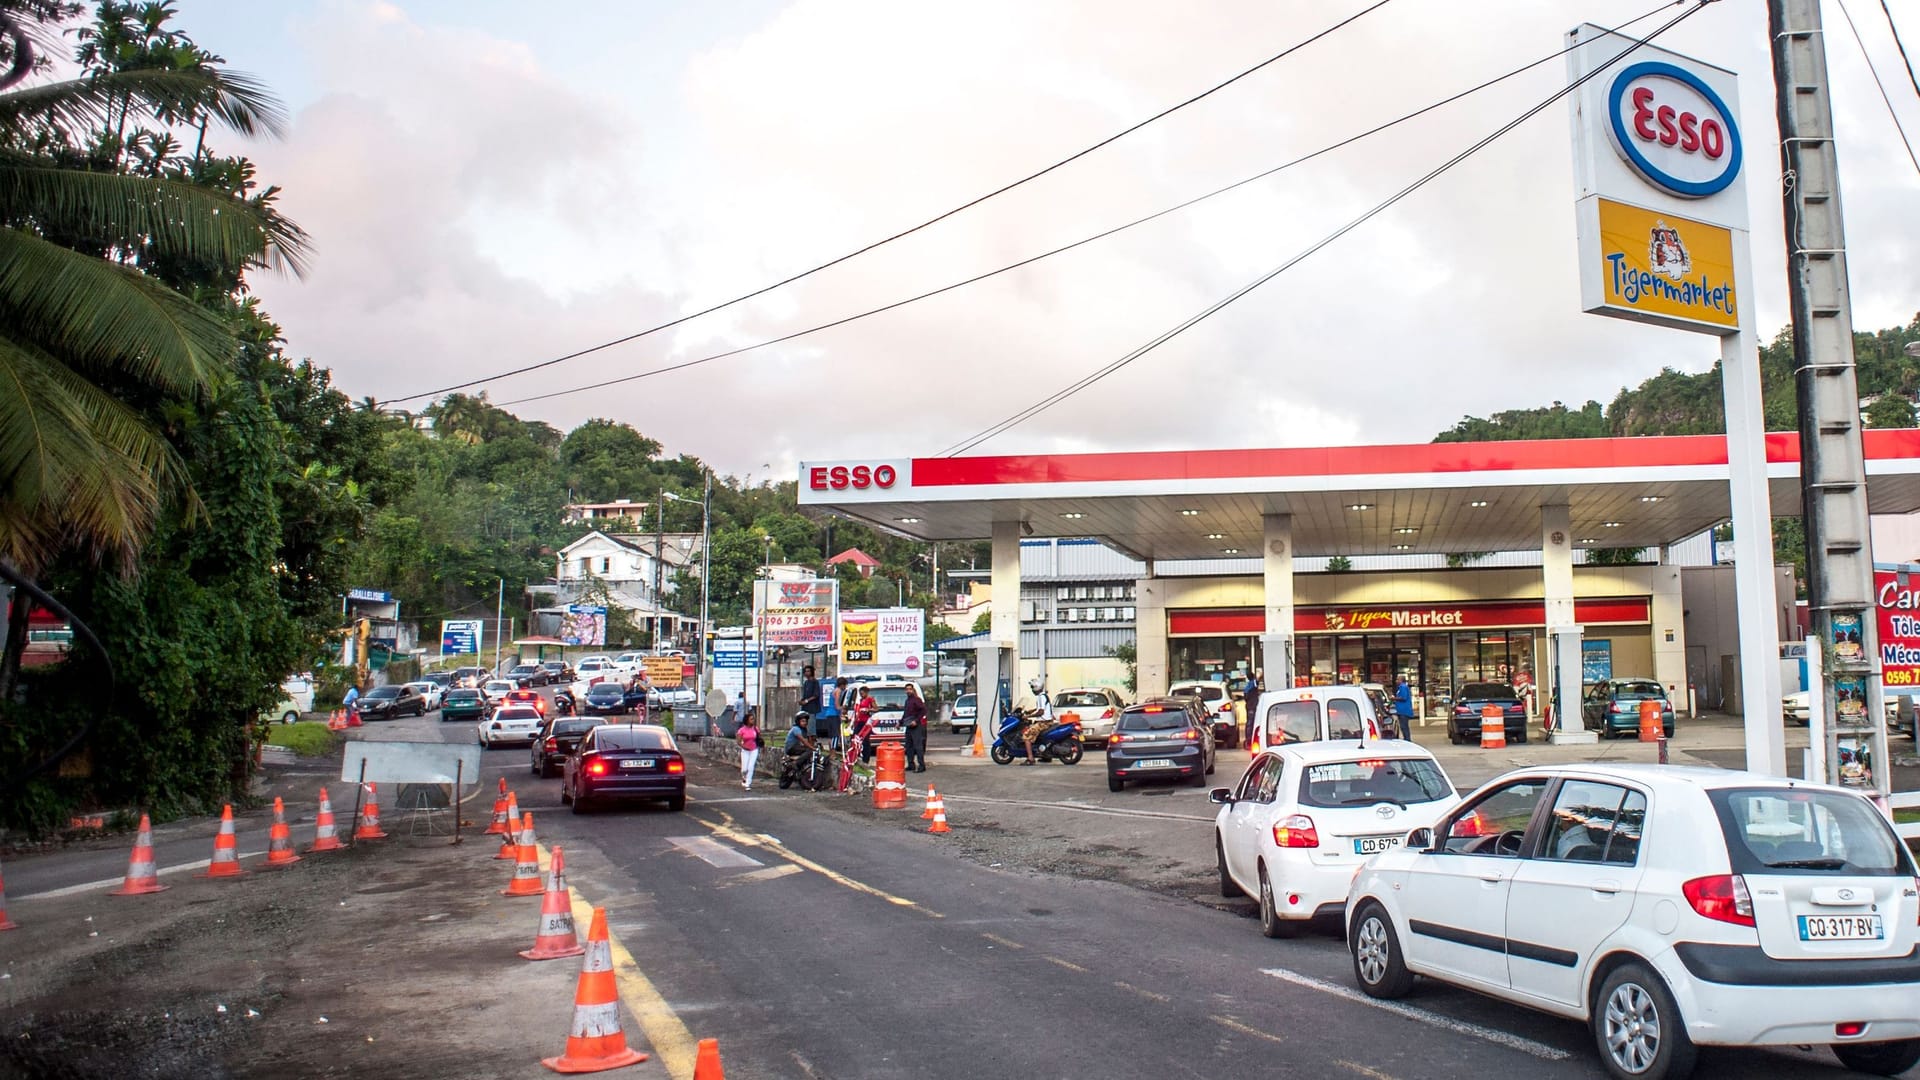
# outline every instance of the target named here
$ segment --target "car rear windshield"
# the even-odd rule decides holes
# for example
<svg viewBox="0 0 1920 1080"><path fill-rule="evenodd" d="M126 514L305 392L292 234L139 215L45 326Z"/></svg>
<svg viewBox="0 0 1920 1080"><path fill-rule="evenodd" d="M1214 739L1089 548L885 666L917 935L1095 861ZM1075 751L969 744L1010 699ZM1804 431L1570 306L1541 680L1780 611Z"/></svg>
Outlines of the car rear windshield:
<svg viewBox="0 0 1920 1080"><path fill-rule="evenodd" d="M596 725L591 719L564 719L555 722L551 732L552 735L578 735L590 730Z"/></svg>
<svg viewBox="0 0 1920 1080"><path fill-rule="evenodd" d="M369 699L388 699L400 696L400 688L395 686L381 686L368 691L365 696Z"/></svg>
<svg viewBox="0 0 1920 1080"><path fill-rule="evenodd" d="M589 700L614 700L623 698L624 692L620 687L610 684L598 684L589 689L587 696Z"/></svg>
<svg viewBox="0 0 1920 1080"><path fill-rule="evenodd" d="M538 721L542 718L536 710L519 707L502 708L496 715L495 720L510 721L527 720Z"/></svg>
<svg viewBox="0 0 1920 1080"><path fill-rule="evenodd" d="M956 699L955 704L956 708L969 708L976 707L977 699L975 695L971 694L965 694Z"/></svg>
<svg viewBox="0 0 1920 1080"><path fill-rule="evenodd" d="M479 700L481 696L479 691L471 689L457 689L447 692L446 699L447 703L469 702Z"/></svg>
<svg viewBox="0 0 1920 1080"><path fill-rule="evenodd" d="M1320 737L1319 704L1314 700L1278 701L1266 709L1266 725L1274 743L1318 741Z"/></svg>
<svg viewBox="0 0 1920 1080"><path fill-rule="evenodd" d="M1211 702L1220 700L1226 695L1223 686L1208 684L1183 686L1169 692L1174 696L1187 696L1196 697L1205 702Z"/></svg>
<svg viewBox="0 0 1920 1080"><path fill-rule="evenodd" d="M1437 765L1425 759L1368 759L1307 766L1301 783L1300 802L1305 805L1330 808L1391 802L1402 806L1439 800L1451 796L1453 791Z"/></svg>
<svg viewBox="0 0 1920 1080"><path fill-rule="evenodd" d="M1121 731L1154 731L1175 730L1187 728L1189 721L1183 708L1151 706L1143 709L1129 710L1122 714L1118 726Z"/></svg>
<svg viewBox="0 0 1920 1080"><path fill-rule="evenodd" d="M1884 817L1864 798L1838 792L1769 787L1720 789L1707 792L1720 821L1733 871L1744 874L1793 873L1832 873L1846 875L1909 875L1913 873L1908 857Z"/></svg>
<svg viewBox="0 0 1920 1080"><path fill-rule="evenodd" d="M1110 704L1107 698L1102 694L1090 692L1067 692L1059 695L1053 703L1057 707L1104 707Z"/></svg>
<svg viewBox="0 0 1920 1080"><path fill-rule="evenodd" d="M1649 681L1616 682L1612 686L1612 695L1617 698L1630 699L1660 699L1665 697L1664 688L1659 682Z"/></svg>
<svg viewBox="0 0 1920 1080"><path fill-rule="evenodd" d="M630 729L616 729L608 728L599 732L595 738L595 748L602 751L617 750L662 750L672 748L664 732Z"/></svg>
<svg viewBox="0 0 1920 1080"><path fill-rule="evenodd" d="M1463 686L1458 697L1463 701L1478 700L1502 700L1513 699L1516 695L1513 689L1503 684L1493 683L1476 683Z"/></svg>

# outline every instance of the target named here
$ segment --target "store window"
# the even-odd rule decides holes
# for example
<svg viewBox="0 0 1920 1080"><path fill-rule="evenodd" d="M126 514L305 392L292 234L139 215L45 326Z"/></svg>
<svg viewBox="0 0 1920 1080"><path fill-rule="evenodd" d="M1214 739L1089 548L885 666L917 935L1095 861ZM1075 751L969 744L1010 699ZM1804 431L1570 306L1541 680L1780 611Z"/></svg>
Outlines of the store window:
<svg viewBox="0 0 1920 1080"><path fill-rule="evenodd" d="M1249 670L1252 665L1256 638L1249 636L1230 636L1226 637L1178 637L1169 639L1169 681L1225 679L1232 672Z"/></svg>

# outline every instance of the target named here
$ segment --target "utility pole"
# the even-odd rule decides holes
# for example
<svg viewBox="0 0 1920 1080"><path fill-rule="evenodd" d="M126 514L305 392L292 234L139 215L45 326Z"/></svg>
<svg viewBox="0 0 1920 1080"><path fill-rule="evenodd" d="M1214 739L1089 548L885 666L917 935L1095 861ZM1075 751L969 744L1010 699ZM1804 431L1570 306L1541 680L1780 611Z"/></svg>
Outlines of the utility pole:
<svg viewBox="0 0 1920 1080"><path fill-rule="evenodd" d="M706 470L702 506L702 547L700 637L697 652L700 659L697 680L703 699L706 692L711 686L711 673L707 653L707 642L710 632L710 598L711 530L710 525L712 486L712 474L710 468Z"/></svg>
<svg viewBox="0 0 1920 1080"><path fill-rule="evenodd" d="M653 559L652 604L654 612L652 648L657 655L660 648L661 629L664 624L662 567L664 559L664 539L663 520L666 501L664 489L662 489L656 503L656 532Z"/></svg>
<svg viewBox="0 0 1920 1080"><path fill-rule="evenodd" d="M1890 790L1871 547L1849 290L1828 77L1819 0L1768 0L1769 26L1782 157L1784 218L1800 443L1802 497L1807 559L1807 593L1813 633L1821 645L1826 676L1824 700L1827 782L1869 783L1883 796ZM1842 765L1842 749L1868 772ZM1747 657L1746 662L1772 662L1772 657Z"/></svg>
<svg viewBox="0 0 1920 1080"><path fill-rule="evenodd" d="M495 648L495 662L493 666L493 673L497 675L501 657L502 641L501 637L504 607L504 577L498 580L498 589L495 626L494 630Z"/></svg>

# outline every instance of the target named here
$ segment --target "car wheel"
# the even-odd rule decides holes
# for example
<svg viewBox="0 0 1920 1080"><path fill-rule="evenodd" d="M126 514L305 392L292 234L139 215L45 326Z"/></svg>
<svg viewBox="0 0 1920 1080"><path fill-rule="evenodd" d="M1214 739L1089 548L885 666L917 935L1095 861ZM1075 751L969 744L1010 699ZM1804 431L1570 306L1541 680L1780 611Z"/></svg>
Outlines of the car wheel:
<svg viewBox="0 0 1920 1080"><path fill-rule="evenodd" d="M1529 739L1529 732L1524 726L1518 733L1516 740L1517 744L1526 744Z"/></svg>
<svg viewBox="0 0 1920 1080"><path fill-rule="evenodd" d="M1262 935L1271 939L1294 938L1298 928L1295 923L1280 918L1274 905L1273 886L1263 861L1258 870L1259 895L1258 902Z"/></svg>
<svg viewBox="0 0 1920 1080"><path fill-rule="evenodd" d="M1107 780L1109 792L1122 792L1125 783L1120 779L1110 775Z"/></svg>
<svg viewBox="0 0 1920 1080"><path fill-rule="evenodd" d="M683 793L670 797L667 801L667 807L669 811L679 812L685 810L686 800L686 795Z"/></svg>
<svg viewBox="0 0 1920 1080"><path fill-rule="evenodd" d="M1663 982L1639 962L1628 962L1613 970L1599 989L1590 1022L1602 1062L1612 1076L1625 1080L1654 1077L1682 1080L1693 1072L1696 1053L1675 1005Z"/></svg>
<svg viewBox="0 0 1920 1080"><path fill-rule="evenodd" d="M299 718L297 713L291 710L283 714L281 721L284 724L291 724L297 722Z"/></svg>
<svg viewBox="0 0 1920 1080"><path fill-rule="evenodd" d="M1883 1076L1895 1076L1920 1063L1920 1039L1907 1039L1881 1043L1832 1045L1830 1049L1844 1066L1854 1071Z"/></svg>
<svg viewBox="0 0 1920 1080"><path fill-rule="evenodd" d="M533 776L537 777L541 777L545 774L542 765L537 761L530 761L530 771Z"/></svg>
<svg viewBox="0 0 1920 1080"><path fill-rule="evenodd" d="M1396 999L1404 996L1412 987L1415 977L1407 968L1391 920L1377 902L1368 902L1361 909L1352 926L1350 946L1356 977L1365 993L1377 999Z"/></svg>
<svg viewBox="0 0 1920 1080"><path fill-rule="evenodd" d="M588 812L588 805L587 800L584 796L576 795L570 800L572 813L576 815L582 815Z"/></svg>
<svg viewBox="0 0 1920 1080"><path fill-rule="evenodd" d="M1231 898L1244 895L1244 890L1240 888L1230 875L1225 861L1223 844L1220 834L1216 830L1216 856L1218 868L1220 895L1224 898Z"/></svg>
<svg viewBox="0 0 1920 1080"><path fill-rule="evenodd" d="M1189 786L1198 788L1206 786L1206 774L1209 770L1203 767L1187 779Z"/></svg>
<svg viewBox="0 0 1920 1080"><path fill-rule="evenodd" d="M563 780L563 784L560 794L560 800L563 805L571 804L572 797Z"/></svg>

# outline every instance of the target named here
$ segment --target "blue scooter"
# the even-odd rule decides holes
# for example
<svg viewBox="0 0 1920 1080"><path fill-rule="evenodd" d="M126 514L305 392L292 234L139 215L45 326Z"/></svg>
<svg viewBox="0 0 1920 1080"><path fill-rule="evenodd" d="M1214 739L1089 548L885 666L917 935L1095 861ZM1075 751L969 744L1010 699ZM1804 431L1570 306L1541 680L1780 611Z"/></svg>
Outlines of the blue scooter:
<svg viewBox="0 0 1920 1080"><path fill-rule="evenodd" d="M1084 749L1078 721L1058 722L1040 734L1033 742L1034 761L1055 761L1069 765L1077 764L1082 760ZM990 757L996 764L1007 765L1018 759L1024 761L1026 753L1020 730L1038 714L1016 711L1002 720L998 733L990 749Z"/></svg>

